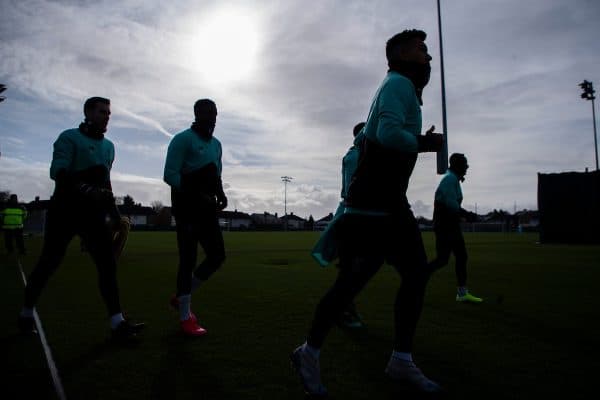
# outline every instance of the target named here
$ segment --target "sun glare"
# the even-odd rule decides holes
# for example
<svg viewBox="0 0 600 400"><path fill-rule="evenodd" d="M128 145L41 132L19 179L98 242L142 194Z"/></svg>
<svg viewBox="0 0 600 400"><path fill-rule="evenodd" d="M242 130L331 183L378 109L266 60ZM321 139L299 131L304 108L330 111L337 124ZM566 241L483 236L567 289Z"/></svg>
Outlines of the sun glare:
<svg viewBox="0 0 600 400"><path fill-rule="evenodd" d="M233 82L248 78L252 73L256 65L258 49L258 32L256 24L256 18L236 10L221 10L204 19L194 31L188 51L188 58L191 62L191 67L207 80L222 83Z"/></svg>

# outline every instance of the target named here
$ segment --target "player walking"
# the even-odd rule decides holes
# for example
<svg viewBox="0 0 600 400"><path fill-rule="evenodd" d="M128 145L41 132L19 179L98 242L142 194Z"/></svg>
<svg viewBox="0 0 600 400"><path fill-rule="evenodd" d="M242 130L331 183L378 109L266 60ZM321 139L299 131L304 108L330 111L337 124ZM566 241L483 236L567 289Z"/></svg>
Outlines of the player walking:
<svg viewBox="0 0 600 400"><path fill-rule="evenodd" d="M212 135L216 124L217 110L215 103L208 99L200 99L194 105L195 121L190 128L175 135L169 144L164 171L164 181L171 186L172 208L176 223L177 239L179 255L179 264L177 276L177 293L171 300L171 306L179 311L181 329L186 336L203 336L207 330L199 325L196 317L191 310L191 294L221 266L225 259L225 253L223 237L218 223L217 212L226 208L227 200L223 188L221 176L222 166L222 147L218 139ZM206 257L196 268L198 242L203 247Z"/></svg>

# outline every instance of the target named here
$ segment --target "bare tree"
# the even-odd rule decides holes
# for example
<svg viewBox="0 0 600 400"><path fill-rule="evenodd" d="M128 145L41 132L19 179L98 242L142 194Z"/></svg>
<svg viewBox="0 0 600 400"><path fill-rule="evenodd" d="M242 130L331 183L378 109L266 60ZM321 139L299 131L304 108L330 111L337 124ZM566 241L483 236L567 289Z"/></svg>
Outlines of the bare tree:
<svg viewBox="0 0 600 400"><path fill-rule="evenodd" d="M11 193L10 191L6 190L1 190L0 193L0 203L2 203L7 202L10 197Z"/></svg>
<svg viewBox="0 0 600 400"><path fill-rule="evenodd" d="M159 213L164 207L163 203L161 201L155 200L157 201L152 201L151 204L152 209L157 213Z"/></svg>

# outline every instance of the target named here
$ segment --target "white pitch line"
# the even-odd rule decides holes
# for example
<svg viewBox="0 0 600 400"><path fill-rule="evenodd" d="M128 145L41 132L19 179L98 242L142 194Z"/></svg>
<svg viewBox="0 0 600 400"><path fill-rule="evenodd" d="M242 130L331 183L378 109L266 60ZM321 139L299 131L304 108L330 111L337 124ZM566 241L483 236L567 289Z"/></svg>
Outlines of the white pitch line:
<svg viewBox="0 0 600 400"><path fill-rule="evenodd" d="M38 332L44 351L47 361L50 372L57 395L60 400L66 400L66 396L59 375L55 362L54 362L52 354L44 333L42 326L41 321L36 310L34 308L33 314L36 325ZM24 285L28 285L27 284L26 278L21 264L19 258L17 258L17 262L22 278Z"/></svg>

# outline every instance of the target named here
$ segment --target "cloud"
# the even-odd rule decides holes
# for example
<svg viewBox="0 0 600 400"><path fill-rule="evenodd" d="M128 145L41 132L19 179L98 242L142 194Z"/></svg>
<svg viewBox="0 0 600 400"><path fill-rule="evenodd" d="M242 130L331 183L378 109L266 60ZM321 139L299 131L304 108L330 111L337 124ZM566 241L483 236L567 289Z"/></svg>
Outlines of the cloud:
<svg viewBox="0 0 600 400"><path fill-rule="evenodd" d="M121 113L137 121L139 121L146 125L156 129L161 133L170 138L174 135L168 132L167 132L165 128L157 121L145 116L139 115L124 108L120 107L121 108L117 108Z"/></svg>
<svg viewBox="0 0 600 400"><path fill-rule="evenodd" d="M164 157L171 135L188 128L193 118L192 105L197 98L212 97L220 110L215 134L223 143L224 178L232 207L248 211L283 211L283 174L295 177L288 187L288 208L300 215L320 217L334 210L339 200L341 159L351 142L351 127L366 118L371 99L386 70L384 43L391 35L408 26L426 29L433 62L432 83L424 90L423 127L434 124L441 130L440 68L435 3L381 0L371 2L330 0L309 4L298 1L274 2L236 1L229 9L254 20L258 42L255 60L240 57L230 64L240 65L239 76L207 76L201 62L217 56L205 44L220 38L199 35L199 21L212 20L225 10L221 2L176 0L158 5L157 1L79 1L7 0L0 4L0 82L8 84L7 100L0 105L1 184L29 198L51 193L52 183L46 175L53 142L60 131L78 125L84 99L96 94L111 98L113 113L107 136L116 143L117 158L113 172L115 188L149 204L154 199L169 205L168 187L161 181ZM514 206L514 202L536 206L537 172L580 171L594 164L590 104L580 99L577 84L585 78L599 83L600 52L595 20L600 13L599 2L584 0L485 1L442 2L447 95L449 150L467 153L471 168L464 184L465 204L478 205L479 210ZM433 194L440 177L435 174L435 155L421 155L411 181L409 197L416 212L430 217ZM251 75L244 76L241 66L252 64Z"/></svg>

